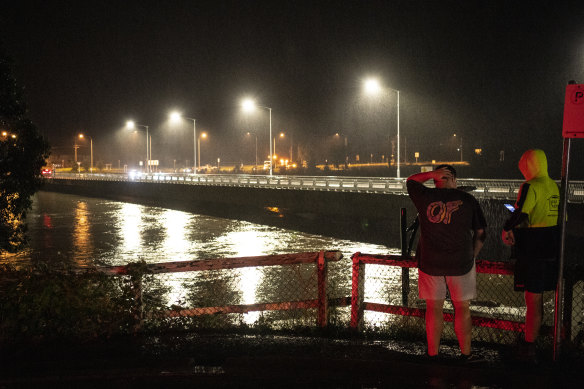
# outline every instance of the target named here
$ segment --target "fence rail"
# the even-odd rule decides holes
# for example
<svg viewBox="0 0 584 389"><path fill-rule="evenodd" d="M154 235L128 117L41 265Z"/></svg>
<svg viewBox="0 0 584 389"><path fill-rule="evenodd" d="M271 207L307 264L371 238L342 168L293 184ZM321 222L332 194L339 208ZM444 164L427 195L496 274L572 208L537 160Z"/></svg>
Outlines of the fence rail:
<svg viewBox="0 0 584 389"><path fill-rule="evenodd" d="M351 310L351 328L357 330L362 324L364 311L368 310L378 312L405 316L424 317L425 310L413 307L399 306L369 302L364 300L365 292L365 265L369 264L389 266L394 266L404 268L417 268L417 261L411 257L404 257L400 255L384 255L364 254L358 253L353 254L352 277ZM495 318L476 316L472 316L472 320L473 326L485 327L522 332L524 331L524 323L521 321L514 321ZM506 275L513 275L513 267L512 263L506 262L493 262L482 260L476 260L476 273ZM446 312L443 314L445 322L454 322L454 314Z"/></svg>
<svg viewBox="0 0 584 389"><path fill-rule="evenodd" d="M157 312L156 317L195 317L205 315L210 315L236 313L246 313L254 311L272 311L317 308L317 325L324 328L328 321L328 308L329 300L326 292L327 288L327 263L339 261L343 255L338 251L321 251L319 252L311 252L250 257L223 258L150 264L146 264L139 272L135 272L131 265L125 266L103 267L97 269L103 273L113 275L131 275L137 306L135 310L135 316L137 323L135 330L139 330L145 318L143 314L144 310L142 274L158 274L182 272L195 272L257 267L278 266L286 266L302 264L316 264L317 298L313 299L247 304L234 304L218 306L179 308Z"/></svg>
<svg viewBox="0 0 584 389"><path fill-rule="evenodd" d="M365 329L365 316L367 312L406 318L410 317L424 318L425 308L420 302L395 304L391 300L410 293L409 280L416 282L418 277L411 277L407 269L418 267L416 261L411 256L354 253L348 263L342 260L342 254L336 250L303 253L249 257L225 258L150 264L144 264L136 271L135 265L98 268L100 272L114 276L129 277L133 286L135 331L139 331L145 321L180 318L209 319L205 324L215 329L216 320L234 314L238 315L256 312L272 312L271 322L291 320L281 315L299 311L303 325L314 325L322 329L330 324L332 315L337 315L333 321L337 324L358 331ZM513 263L476 260L478 301L470 306L480 310L472 314L473 329L482 329L476 340L506 343L513 341L516 333L524 331L524 314L522 297L513 291L510 277L513 273ZM145 296L148 286L144 278L146 274L167 276L162 283L176 284L176 277L183 273L195 272L194 278L202 278L206 282L196 287L194 293L205 294L208 298L194 306L174 305L169 303L165 308L149 313L145 308L148 302ZM214 284L210 273L216 274L245 268L280 269L273 273L266 273L266 279L271 274L275 278L263 280L277 290L265 301L237 301L225 299L222 290L225 284ZM570 302L566 306L566 320L564 330L567 340L572 341L579 347L584 335L581 307ZM580 296L581 282L572 279L566 286L571 291L566 296ZM446 308L444 315L445 322L453 322L454 314ZM407 282L400 285L401 269L406 269ZM396 269L389 277L381 275L381 269ZM551 334L551 326L548 321L542 329L542 333ZM402 326L396 319L381 319L391 325ZM423 320L412 322L415 328L423 329ZM369 319L368 326L375 329L380 324ZM348 288L344 288L338 280L348 279ZM226 289L246 288L231 283ZM335 263L335 270L332 275L328 265ZM381 301L376 298L380 293L385 296ZM388 290L392 290L393 298L386 295ZM300 298L289 297L290 290L295 297L299 294ZM492 308L492 311L481 311L485 307ZM281 273L283 268L291 271Z"/></svg>
<svg viewBox="0 0 584 389"><path fill-rule="evenodd" d="M406 194L405 179L384 177L351 177L329 176L277 176L234 174L199 174L139 173L117 174L91 173L56 173L53 179L105 181L138 182L194 185L225 186L282 189L332 191L337 191L371 193ZM472 193L478 198L489 198L515 200L522 180L470 179L458 179L459 186L474 187ZM574 181L570 183L568 194L569 201L579 203L584 202L584 181Z"/></svg>

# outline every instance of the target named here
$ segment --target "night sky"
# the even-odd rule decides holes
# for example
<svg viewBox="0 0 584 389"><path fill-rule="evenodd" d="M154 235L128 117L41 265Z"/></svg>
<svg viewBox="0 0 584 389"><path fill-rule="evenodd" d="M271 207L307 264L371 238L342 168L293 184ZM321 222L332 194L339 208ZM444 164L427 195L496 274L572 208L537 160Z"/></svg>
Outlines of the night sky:
<svg viewBox="0 0 584 389"><path fill-rule="evenodd" d="M261 110L251 117L241 114L240 99L252 95L260 105L272 107L273 133L286 132L287 139L278 141L276 149L289 149L289 139L315 154L327 152L335 140L335 132L347 137L349 155L360 154L362 160L389 154L389 139L396 135L396 94L390 90L376 101L363 97L362 82L368 76L376 76L386 86L400 91L400 123L402 155L411 162L415 150L425 159L457 157L456 144L462 137L465 154L480 147L485 158L497 162L502 149L515 178L521 178L515 163L526 148L543 148L548 154L551 176L560 177L562 149L561 133L565 86L570 79L584 84L584 3L580 1L245 1L3 1L0 10L0 42L14 62L14 74L24 89L32 120L53 146L53 154L72 154L75 134L82 132L93 137L95 159L116 165L143 156L144 136L122 129L129 118L151 127L154 158L166 164L192 159L193 139L191 122L175 128L166 122L172 108L197 119L197 130L209 132L209 139L202 142L201 162L251 162L254 158L253 141L244 135L249 130L257 132L262 161L268 153L268 110ZM571 177L584 180L584 139L573 142ZM494 165L493 176L501 176L500 165Z"/></svg>

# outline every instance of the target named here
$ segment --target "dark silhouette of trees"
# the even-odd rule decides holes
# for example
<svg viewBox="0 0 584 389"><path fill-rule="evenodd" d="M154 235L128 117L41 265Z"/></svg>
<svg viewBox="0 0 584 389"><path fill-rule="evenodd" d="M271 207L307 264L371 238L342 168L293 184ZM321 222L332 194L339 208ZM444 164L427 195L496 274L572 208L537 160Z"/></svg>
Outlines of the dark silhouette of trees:
<svg viewBox="0 0 584 389"><path fill-rule="evenodd" d="M31 207L32 202L31 197L40 187L42 180L40 175L41 169L49 155L49 146L45 139L39 134L35 126L27 117L27 110L22 97L22 92L11 73L11 61L0 46L0 251L14 252L20 249L26 241L26 230L25 219L27 210Z"/></svg>

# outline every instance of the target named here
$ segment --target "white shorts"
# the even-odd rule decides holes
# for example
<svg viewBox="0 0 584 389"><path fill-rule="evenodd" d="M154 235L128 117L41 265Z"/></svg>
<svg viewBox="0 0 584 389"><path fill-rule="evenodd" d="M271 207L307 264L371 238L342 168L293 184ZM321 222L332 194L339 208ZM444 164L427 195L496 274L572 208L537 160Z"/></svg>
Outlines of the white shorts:
<svg viewBox="0 0 584 389"><path fill-rule="evenodd" d="M450 293L450 297L452 301L464 301L476 298L476 266L474 263L472 269L467 273L461 276L433 276L425 273L418 269L418 282L419 298L426 300L441 300L446 299L446 294L447 286Z"/></svg>

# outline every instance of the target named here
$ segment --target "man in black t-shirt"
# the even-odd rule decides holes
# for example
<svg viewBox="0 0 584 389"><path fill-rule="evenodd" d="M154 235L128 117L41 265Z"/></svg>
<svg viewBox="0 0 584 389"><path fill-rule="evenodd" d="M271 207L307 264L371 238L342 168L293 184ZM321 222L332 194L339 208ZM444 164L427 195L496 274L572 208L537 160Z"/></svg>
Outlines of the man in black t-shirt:
<svg viewBox="0 0 584 389"><path fill-rule="evenodd" d="M434 171L415 174L409 177L407 181L408 192L418 211L419 215L421 234L416 252L418 263L418 285L420 298L426 300L426 330L428 346L428 356L432 357L438 355L443 322L443 307L447 287L455 310L455 331L463 359L467 360L471 355L471 333L472 325L470 313L470 300L476 297L476 280L475 259L483 245L486 237L485 229L486 222L479 204L473 196L456 188L456 170L451 165L440 165ZM434 180L435 188L429 188L422 184L429 180Z"/></svg>

